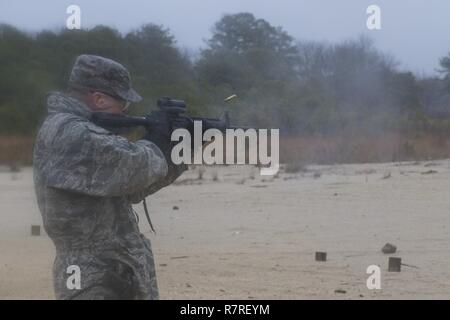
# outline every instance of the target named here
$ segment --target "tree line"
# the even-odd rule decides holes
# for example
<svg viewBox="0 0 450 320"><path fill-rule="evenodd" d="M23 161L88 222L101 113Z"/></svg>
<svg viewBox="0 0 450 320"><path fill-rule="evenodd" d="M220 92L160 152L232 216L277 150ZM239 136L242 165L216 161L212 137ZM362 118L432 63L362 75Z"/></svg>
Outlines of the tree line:
<svg viewBox="0 0 450 320"><path fill-rule="evenodd" d="M195 57L180 48L170 30L160 25L148 24L125 34L106 26L98 26L89 30L77 30L43 31L32 34L24 32L10 25L0 24L0 135L33 135L46 114L45 99L47 92L54 90L65 90L71 67L77 55L85 53L101 55L119 61L130 70L134 87L145 99L133 109L135 113L143 113L154 107L154 102L158 97L165 96L186 100L189 113L196 115L217 115L227 107L236 123L267 128L280 128L282 134L333 134L344 131L375 133L390 130L404 130L412 132L450 128L447 119L450 115L450 54L440 60L441 76L420 78L411 72L400 71L396 59L380 52L369 38L363 36L338 43L329 43L297 40L281 28L247 13L224 15L214 26L211 36ZM236 93L240 99L228 105L224 105L223 98Z"/></svg>

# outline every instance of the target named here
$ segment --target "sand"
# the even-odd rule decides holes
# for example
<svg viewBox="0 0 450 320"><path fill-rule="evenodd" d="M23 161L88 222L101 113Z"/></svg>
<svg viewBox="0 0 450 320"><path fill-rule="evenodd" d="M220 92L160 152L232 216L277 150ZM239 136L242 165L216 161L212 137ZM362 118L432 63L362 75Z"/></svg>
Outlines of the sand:
<svg viewBox="0 0 450 320"><path fill-rule="evenodd" d="M198 169L191 170L182 176L176 185L171 185L148 198L150 212L157 234L151 233L140 205L135 206L141 217L141 230L151 239L156 261L161 299L450 299L450 160L443 161L323 166L310 166L298 173L281 173L276 177L261 177L255 167L207 167L202 180L198 180ZM35 201L32 180L32 168L26 168L15 174L2 167L0 171L0 299L53 299L51 269L54 257L54 246L45 233L40 236L30 236L31 224L43 224ZM366 285L368 265L378 265L381 269L381 289L369 290ZM401 257L403 263L416 267L402 266L401 273L387 272L388 256ZM380 250L388 241L398 247L396 254L386 255ZM314 251L327 251L327 262L315 262Z"/></svg>

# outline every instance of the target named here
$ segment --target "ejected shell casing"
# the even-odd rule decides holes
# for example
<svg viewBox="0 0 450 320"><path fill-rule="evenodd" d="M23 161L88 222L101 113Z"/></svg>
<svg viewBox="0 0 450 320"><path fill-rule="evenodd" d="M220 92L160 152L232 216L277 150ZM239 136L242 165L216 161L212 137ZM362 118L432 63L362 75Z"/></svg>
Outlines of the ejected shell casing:
<svg viewBox="0 0 450 320"><path fill-rule="evenodd" d="M232 95L224 99L224 102L228 102L233 99L237 98L237 95L235 94Z"/></svg>

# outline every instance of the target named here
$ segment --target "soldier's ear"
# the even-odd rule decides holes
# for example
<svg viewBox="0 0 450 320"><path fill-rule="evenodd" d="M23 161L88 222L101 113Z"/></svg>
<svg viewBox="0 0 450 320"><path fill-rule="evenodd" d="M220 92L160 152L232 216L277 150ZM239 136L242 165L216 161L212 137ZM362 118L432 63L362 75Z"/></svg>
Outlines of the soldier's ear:
<svg viewBox="0 0 450 320"><path fill-rule="evenodd" d="M100 109L102 109L106 107L105 103L105 99L103 94L99 92L92 92L91 95L92 101L95 106Z"/></svg>

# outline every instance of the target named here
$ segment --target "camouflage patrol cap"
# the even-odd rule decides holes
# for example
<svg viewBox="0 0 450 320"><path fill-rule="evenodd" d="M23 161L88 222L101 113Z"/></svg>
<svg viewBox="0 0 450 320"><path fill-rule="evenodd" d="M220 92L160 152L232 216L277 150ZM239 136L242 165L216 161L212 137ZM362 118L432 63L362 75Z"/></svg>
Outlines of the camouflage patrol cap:
<svg viewBox="0 0 450 320"><path fill-rule="evenodd" d="M131 86L131 81L129 72L124 66L117 62L100 56L83 54L77 57L69 79L69 86L75 88L86 88L93 89L110 94L131 102L139 102L142 98Z"/></svg>

